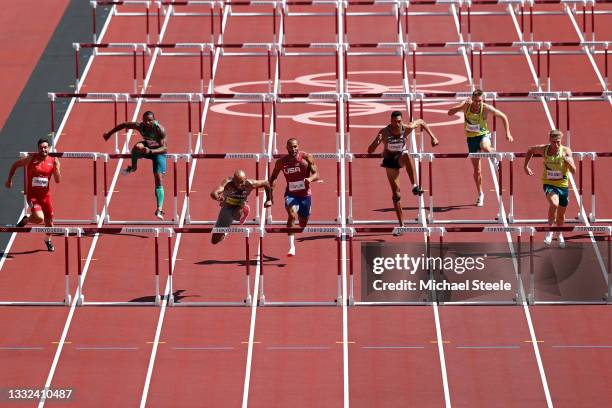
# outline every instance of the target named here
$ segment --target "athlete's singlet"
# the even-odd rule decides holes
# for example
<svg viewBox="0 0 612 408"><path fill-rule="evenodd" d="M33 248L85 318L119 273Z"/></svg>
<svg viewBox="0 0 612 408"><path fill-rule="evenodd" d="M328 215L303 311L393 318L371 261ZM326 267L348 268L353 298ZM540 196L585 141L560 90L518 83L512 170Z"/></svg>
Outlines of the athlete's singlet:
<svg viewBox="0 0 612 408"><path fill-rule="evenodd" d="M563 156L564 154L564 146L561 145L556 155L549 155L548 152L550 145L547 145L544 151L543 162L544 168L542 176L542 183L557 187L568 188L568 169L566 168Z"/></svg>
<svg viewBox="0 0 612 408"><path fill-rule="evenodd" d="M305 197L311 195L311 189L305 187L305 178L309 177L309 164L305 159L306 153L302 151L299 151L295 159L289 155L285 156L282 160L282 165L283 173L287 182L286 193L298 197Z"/></svg>
<svg viewBox="0 0 612 408"><path fill-rule="evenodd" d="M42 161L39 156L36 156L29 161L27 165L28 185L28 195L34 195L39 197L47 195L49 192L49 181L55 168L55 159L47 155Z"/></svg>
<svg viewBox="0 0 612 408"><path fill-rule="evenodd" d="M481 103L481 106L479 112L475 113L471 111L472 104L469 104L465 112L464 129L467 137L475 137L484 135L490 133L487 123L486 119L484 117L484 103Z"/></svg>

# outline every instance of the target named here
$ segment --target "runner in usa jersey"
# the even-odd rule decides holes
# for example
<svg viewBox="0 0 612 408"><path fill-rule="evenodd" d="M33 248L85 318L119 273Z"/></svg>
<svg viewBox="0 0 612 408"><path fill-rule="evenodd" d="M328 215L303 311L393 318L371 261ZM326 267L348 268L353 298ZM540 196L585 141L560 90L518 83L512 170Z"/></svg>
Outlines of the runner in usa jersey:
<svg viewBox="0 0 612 408"><path fill-rule="evenodd" d="M311 183L320 179L317 167L314 158L309 154L299 150L299 143L296 138L292 138L287 141L287 148L288 154L280 158L276 161L274 169L270 177L270 187L274 190L276 180L281 171L284 175L286 180L285 197L285 208L288 214L287 225L290 228L294 226L297 219L301 228L305 228L309 220L312 202L311 197ZM289 245L288 256L295 256L295 237L293 233L289 233Z"/></svg>
<svg viewBox="0 0 612 408"><path fill-rule="evenodd" d="M58 159L49 156L49 143L47 139L40 139L38 142L38 152L16 161L11 167L5 185L8 189L12 187L12 180L17 169L23 167L25 172L26 186L26 197L30 211L30 215L25 215L16 226L23 227L30 222L36 224L44 222L47 227L53 227L53 210L50 192L50 182L52 175L56 183L60 183L60 164ZM51 241L50 234L45 241L48 251L54 251L54 247Z"/></svg>
<svg viewBox="0 0 612 408"><path fill-rule="evenodd" d="M408 176L412 185L412 193L419 196L423 194L423 190L415 183L414 169L414 165L409 155L408 146L408 142L411 131L420 127L430 135L432 148L440 144L425 121L418 119L405 125L402 120L402 114L398 111L391 112L390 124L380 130L375 138L369 146L367 151L370 154L374 153L380 144L383 144L383 150L381 167L385 168L387 177L392 191L392 198L393 204L400 227L404 226L402 207L401 205L400 184L399 176L401 168L405 168Z"/></svg>

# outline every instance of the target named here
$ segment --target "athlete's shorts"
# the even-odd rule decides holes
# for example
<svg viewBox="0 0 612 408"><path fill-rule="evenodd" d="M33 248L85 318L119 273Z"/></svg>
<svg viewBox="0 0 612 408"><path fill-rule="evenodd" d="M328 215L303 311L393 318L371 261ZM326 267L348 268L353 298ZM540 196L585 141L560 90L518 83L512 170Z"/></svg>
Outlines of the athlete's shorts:
<svg viewBox="0 0 612 408"><path fill-rule="evenodd" d="M380 167L397 169L401 168L399 161L401 157L401 155L396 156L398 157L385 158L384 157Z"/></svg>
<svg viewBox="0 0 612 408"><path fill-rule="evenodd" d="M233 221L238 221L240 215L239 211L239 207L235 206L229 206L225 205L221 207L221 208L214 227L217 228L226 228L230 227Z"/></svg>
<svg viewBox="0 0 612 408"><path fill-rule="evenodd" d="M303 218L307 218L310 216L311 208L311 196L301 197L294 196L285 192L285 208L293 207L297 207L297 213L299 217Z"/></svg>
<svg viewBox="0 0 612 408"><path fill-rule="evenodd" d="M559 205L562 207L567 207L569 202L568 192L568 188L560 187L553 186L548 184L544 184L543 189L547 197L548 196L553 194L559 196Z"/></svg>
<svg viewBox="0 0 612 408"><path fill-rule="evenodd" d="M478 153L480 150L480 146L483 139L488 139L489 143L491 142L490 135L489 133L480 136L470 137L467 138L468 149L469 153Z"/></svg>
<svg viewBox="0 0 612 408"><path fill-rule="evenodd" d="M165 153L163 154L155 154L147 155L147 156L151 161L152 159L153 169L153 174L160 173L164 175L166 174L166 155Z"/></svg>
<svg viewBox="0 0 612 408"><path fill-rule="evenodd" d="M27 200L32 212L37 212L42 211L46 220L53 220L53 209L50 194L40 195L41 196L33 195L28 195Z"/></svg>

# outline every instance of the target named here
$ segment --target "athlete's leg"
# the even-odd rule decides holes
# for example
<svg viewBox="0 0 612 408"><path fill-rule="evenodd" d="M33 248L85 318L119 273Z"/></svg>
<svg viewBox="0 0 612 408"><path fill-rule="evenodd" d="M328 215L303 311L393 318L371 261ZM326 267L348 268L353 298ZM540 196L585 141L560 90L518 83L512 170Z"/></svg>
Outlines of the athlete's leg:
<svg viewBox="0 0 612 408"><path fill-rule="evenodd" d="M399 169L386 168L386 172L387 176L392 192L392 198L393 204L400 226L404 226L403 217L401 202L399 174Z"/></svg>
<svg viewBox="0 0 612 408"><path fill-rule="evenodd" d="M131 165L126 168L127 173L128 172L133 172L137 170L137 163L139 158L145 154L146 148L143 142L137 142L133 147L131 151Z"/></svg>
<svg viewBox="0 0 612 408"><path fill-rule="evenodd" d="M483 204L484 195L482 187L482 178L481 163L481 159L477 158L471 158L471 162L473 169L473 178L476 188L478 197L476 206L482 206Z"/></svg>
<svg viewBox="0 0 612 408"><path fill-rule="evenodd" d="M557 212L559 207L559 199L558 195L554 192L551 191L546 194L547 201L549 205L548 212L548 225L551 227L555 226L557 216ZM544 244L548 245L552 242L553 232L549 232L545 235Z"/></svg>
<svg viewBox="0 0 612 408"><path fill-rule="evenodd" d="M289 229L295 226L295 222L298 218L297 209L299 206L296 198L286 194L285 199L285 207L288 216L286 225ZM288 256L294 256L296 251L295 250L295 235L291 231L288 235L289 243Z"/></svg>
<svg viewBox="0 0 612 408"><path fill-rule="evenodd" d="M399 164L401 167L405 167L412 186L412 190L413 194L418 195L423 194L423 189L422 191L420 187L415 181L415 166L413 161L411 157L407 154L402 154L399 160Z"/></svg>
<svg viewBox="0 0 612 408"><path fill-rule="evenodd" d="M163 209L164 197L164 188L163 183L164 177L166 173L166 154L160 154L151 156L155 185L156 207L155 215L162 220L164 215Z"/></svg>

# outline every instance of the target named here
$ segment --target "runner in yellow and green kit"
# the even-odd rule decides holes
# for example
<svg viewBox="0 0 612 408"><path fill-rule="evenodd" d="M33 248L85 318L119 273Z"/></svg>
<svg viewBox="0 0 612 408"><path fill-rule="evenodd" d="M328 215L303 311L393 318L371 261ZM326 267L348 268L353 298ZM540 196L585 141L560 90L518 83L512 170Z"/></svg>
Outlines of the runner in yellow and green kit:
<svg viewBox="0 0 612 408"><path fill-rule="evenodd" d="M548 220L548 226L563 226L565 219L565 214L568 203L569 172L575 175L576 167L572 157L571 148L561 145L561 141L563 134L558 130L552 130L549 135L549 144L533 146L528 149L524 165L525 172L531 177L534 173L528 166L532 156L537 154L542 155L544 168L542 176L543 188L549 203ZM544 244L550 245L554 234L550 232L545 235ZM565 242L562 233L558 233L558 241L561 248L565 247Z"/></svg>
<svg viewBox="0 0 612 408"><path fill-rule="evenodd" d="M490 105L483 102L484 98L483 91L477 88L470 98L451 108L448 112L449 117L461 111L464 113L464 129L467 140L469 153L479 153L477 152L492 153L496 151L491 144L490 132L487 123L487 114L490 113L502 120L506 134L506 138L509 142L513 141L507 117L504 113ZM484 206L484 195L482 187L481 159L472 157L473 175L478 194L476 202L476 206Z"/></svg>

